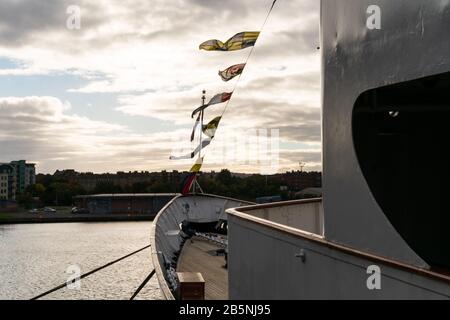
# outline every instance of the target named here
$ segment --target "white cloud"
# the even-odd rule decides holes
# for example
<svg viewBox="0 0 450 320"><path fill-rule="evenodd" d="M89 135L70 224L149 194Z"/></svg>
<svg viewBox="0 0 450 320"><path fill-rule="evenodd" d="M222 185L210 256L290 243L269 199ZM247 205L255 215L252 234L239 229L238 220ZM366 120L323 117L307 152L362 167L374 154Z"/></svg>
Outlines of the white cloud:
<svg viewBox="0 0 450 320"><path fill-rule="evenodd" d="M73 88L74 92L122 92L151 90L167 92L176 89L217 81L216 69L225 67L244 58L247 52L218 53L198 51L198 44L208 38L227 39L235 33L244 30L259 30L271 1L225 1L155 0L151 2L140 0L131 0L125 4L121 1L75 1L82 9L82 30L69 30L65 28L66 8L74 1L62 0L50 0L43 6L39 2L23 1L7 1L0 6L0 16L4 26L0 31L0 39L4 45L0 46L0 56L11 57L24 63L26 68L19 70L16 74L34 74L65 70L76 70L81 74L89 74L95 71L105 75L108 79L100 79L79 88ZM318 41L318 5L316 0L309 0L298 3L279 1L258 43L255 53L264 61L263 68L283 66L300 73L316 68L310 61ZM14 74L13 70L2 70L3 74ZM264 72L258 75L268 75Z"/></svg>
<svg viewBox="0 0 450 320"><path fill-rule="evenodd" d="M199 105L201 90L207 89L208 96L233 89L236 79L226 84L219 79L217 71L244 60L250 49L227 53L198 51L198 43L211 38L225 40L239 31L259 29L272 0L230 1L183 0L132 0L125 2L117 0L100 0L95 2L84 0L49 0L44 3L26 0L4 0L0 5L0 56L18 61L18 68L0 69L0 78L8 77L66 73L84 78L88 83L69 89L71 93L86 97L92 105L89 109L96 109L88 94L93 93L118 94L117 105L111 107L127 116L151 117L186 126L185 130L178 130L172 133L136 134L132 128L100 121L94 121L70 108L69 104L50 97L2 98L0 108L6 116L0 122L0 148L8 151L9 157L39 160L43 170L73 166L82 169L101 171L137 169L186 168L186 164L167 163L166 159L173 146L173 135L182 144L188 139L191 123L190 112ZM255 128L280 129L281 142L320 143L320 96L318 40L319 5L317 0L278 1L250 60L220 128L223 134L250 127ZM80 5L82 12L82 30L67 30L66 25L66 7L73 4ZM283 167L294 166L299 155L286 154L282 161ZM208 118L221 113L223 105L208 109ZM234 166L238 171L255 170L255 168ZM312 166L320 166L319 161L310 158Z"/></svg>
<svg viewBox="0 0 450 320"><path fill-rule="evenodd" d="M140 152L142 157L156 154L162 157L164 153L167 158L170 148L167 144L172 139L163 134L143 135L132 134L125 127L91 119L68 113L70 106L53 97L9 97L0 99L0 111L2 115L0 119L0 149L8 151L0 153L1 161L7 161L13 159L27 159L40 163L40 170L47 171L57 170L55 166L64 163L64 167L70 165L92 170L110 170L114 165L128 162L128 168L137 164L141 159L137 157L133 158L133 153ZM90 167L92 163L97 163L97 168Z"/></svg>

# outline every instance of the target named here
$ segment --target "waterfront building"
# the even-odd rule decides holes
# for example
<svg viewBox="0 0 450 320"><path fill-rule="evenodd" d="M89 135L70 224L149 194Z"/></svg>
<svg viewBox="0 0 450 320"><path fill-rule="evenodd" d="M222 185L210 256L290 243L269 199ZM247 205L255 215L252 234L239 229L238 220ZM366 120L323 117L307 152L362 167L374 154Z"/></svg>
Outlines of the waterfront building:
<svg viewBox="0 0 450 320"><path fill-rule="evenodd" d="M17 161L13 161L9 164L14 167L16 176L16 190L18 194L24 193L27 187L36 183L36 175L35 164L28 163L24 160Z"/></svg>
<svg viewBox="0 0 450 320"><path fill-rule="evenodd" d="M176 196L176 194L166 193L161 193L159 194L109 194L87 195L83 195L77 196L73 199L75 207L83 211L93 214L140 214L155 215L171 200Z"/></svg>
<svg viewBox="0 0 450 320"><path fill-rule="evenodd" d="M9 175L6 173L0 173L0 200L7 200L8 198L8 181Z"/></svg>
<svg viewBox="0 0 450 320"><path fill-rule="evenodd" d="M0 164L0 199L7 200L15 200L16 196L16 174L14 166L7 164Z"/></svg>

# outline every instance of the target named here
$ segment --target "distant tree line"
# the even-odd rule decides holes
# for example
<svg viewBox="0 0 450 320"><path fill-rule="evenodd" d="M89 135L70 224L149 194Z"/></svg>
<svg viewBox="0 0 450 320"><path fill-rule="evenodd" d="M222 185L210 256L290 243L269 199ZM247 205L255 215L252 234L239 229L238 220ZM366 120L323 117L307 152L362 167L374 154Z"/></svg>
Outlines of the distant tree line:
<svg viewBox="0 0 450 320"><path fill-rule="evenodd" d="M90 194L129 193L175 193L180 192L183 179L183 173L176 179L172 178L163 170L161 178L142 182L137 182L126 186L122 186L111 181L99 181L92 190L86 190L83 186L76 182L52 175L41 175L36 184L29 186L24 194L18 196L17 200L21 205L26 207L37 206L70 206L74 196ZM267 196L280 196L284 201L293 198L293 193L286 190L281 191L281 183L279 179L275 179L271 176L265 176L257 174L245 176L239 176L233 175L229 170L225 169L215 174L208 174L200 175L199 182L204 192L251 201L255 201L256 198Z"/></svg>
<svg viewBox="0 0 450 320"><path fill-rule="evenodd" d="M86 190L79 184L65 181L50 181L47 183L38 183L28 186L23 194L17 195L17 200L19 204L26 208L37 207L49 205L56 206L70 206L72 203L72 198L77 195L82 195L87 194Z"/></svg>
<svg viewBox="0 0 450 320"><path fill-rule="evenodd" d="M250 201L255 201L257 197L280 195L284 200L288 199L288 192L286 191L281 192L280 189L281 184L278 181L266 176L256 174L244 177L233 176L229 170L224 169L215 176L200 176L199 183L205 192L208 193Z"/></svg>

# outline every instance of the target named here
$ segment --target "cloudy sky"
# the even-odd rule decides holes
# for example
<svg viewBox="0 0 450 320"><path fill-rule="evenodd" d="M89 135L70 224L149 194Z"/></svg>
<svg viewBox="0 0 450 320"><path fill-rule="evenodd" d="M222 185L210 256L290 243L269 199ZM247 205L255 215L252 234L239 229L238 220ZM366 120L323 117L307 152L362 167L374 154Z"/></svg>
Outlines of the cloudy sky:
<svg viewBox="0 0 450 320"><path fill-rule="evenodd" d="M193 121L189 114L200 104L201 90L207 90L207 100L214 94L233 90L237 79L224 83L216 73L233 64L244 62L251 49L232 52L208 52L198 50L198 44L209 39L226 40L238 32L260 30L272 0L77 0L1 0L0 6L0 162L22 159L37 163L38 172L51 173L58 169L72 168L81 171L108 172L136 170L188 170L193 161L168 161L169 156L183 154L195 146L189 142ZM320 170L320 59L317 47L319 43L319 0L279 0L258 40L248 64L229 104L213 143L207 147L204 170L227 168L237 172L259 172L263 164L255 159L251 146L255 144L251 137L255 133L276 137L279 132L279 152L278 171L298 169L300 160L306 164L306 170ZM73 4L81 8L81 29L67 29L67 8ZM223 112L224 104L210 107L205 116L207 121Z"/></svg>

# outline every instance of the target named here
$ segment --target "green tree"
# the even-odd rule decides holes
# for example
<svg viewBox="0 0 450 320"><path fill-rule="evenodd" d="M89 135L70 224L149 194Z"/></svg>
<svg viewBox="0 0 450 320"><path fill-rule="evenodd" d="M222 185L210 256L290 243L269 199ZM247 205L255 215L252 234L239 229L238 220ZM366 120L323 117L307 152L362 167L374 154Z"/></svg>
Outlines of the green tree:
<svg viewBox="0 0 450 320"><path fill-rule="evenodd" d="M26 209L30 209L32 206L33 202L33 198L31 194L27 192L22 194L21 194L16 197L18 204Z"/></svg>
<svg viewBox="0 0 450 320"><path fill-rule="evenodd" d="M146 188L146 192L155 193L168 193L177 192L175 188L172 186L166 181L166 182L158 180L158 181L153 182L150 186Z"/></svg>
<svg viewBox="0 0 450 320"><path fill-rule="evenodd" d="M151 183L149 182L136 182L138 183L134 183L131 187L131 192L134 193L143 193L147 192L147 190L151 185Z"/></svg>
<svg viewBox="0 0 450 320"><path fill-rule="evenodd" d="M74 196L78 195L87 194L83 187L76 183L60 182L54 182L49 185L41 195L40 200L46 205L62 205L67 206L72 204L72 200Z"/></svg>
<svg viewBox="0 0 450 320"><path fill-rule="evenodd" d="M36 184L31 185L26 188L26 192L31 194L34 197L40 197L46 192L46 188L44 185L40 183L36 183Z"/></svg>
<svg viewBox="0 0 450 320"><path fill-rule="evenodd" d="M233 178L231 173L230 171L226 169L222 169L217 175L216 180L225 185L230 184L233 182Z"/></svg>
<svg viewBox="0 0 450 320"><path fill-rule="evenodd" d="M94 194L111 193L111 194L116 193L123 193L123 188L119 185L117 185L112 182L106 181L101 181L96 184L96 186L93 191Z"/></svg>

